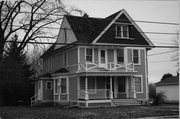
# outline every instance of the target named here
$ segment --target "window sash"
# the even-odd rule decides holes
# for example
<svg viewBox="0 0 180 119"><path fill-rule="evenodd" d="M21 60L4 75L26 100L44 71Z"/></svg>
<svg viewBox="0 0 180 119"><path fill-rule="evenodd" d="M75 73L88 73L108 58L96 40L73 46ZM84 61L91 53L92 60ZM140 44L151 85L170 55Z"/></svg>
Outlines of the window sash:
<svg viewBox="0 0 180 119"><path fill-rule="evenodd" d="M133 49L133 63L138 64L139 64L140 60L139 54L139 50L137 49Z"/></svg>
<svg viewBox="0 0 180 119"><path fill-rule="evenodd" d="M91 62L93 62L93 50L88 48L86 50L86 61Z"/></svg>
<svg viewBox="0 0 180 119"><path fill-rule="evenodd" d="M47 81L46 84L46 90L51 90L52 88L52 82L51 81Z"/></svg>
<svg viewBox="0 0 180 119"><path fill-rule="evenodd" d="M117 63L119 64L120 63L124 63L124 49L117 49Z"/></svg>
<svg viewBox="0 0 180 119"><path fill-rule="evenodd" d="M61 94L66 94L67 92L67 82L66 84L67 79L65 78L61 78Z"/></svg>
<svg viewBox="0 0 180 119"><path fill-rule="evenodd" d="M135 91L138 92L142 92L142 78L140 77L135 77Z"/></svg>
<svg viewBox="0 0 180 119"><path fill-rule="evenodd" d="M116 37L119 38L129 38L129 29L128 25L117 25L116 28Z"/></svg>

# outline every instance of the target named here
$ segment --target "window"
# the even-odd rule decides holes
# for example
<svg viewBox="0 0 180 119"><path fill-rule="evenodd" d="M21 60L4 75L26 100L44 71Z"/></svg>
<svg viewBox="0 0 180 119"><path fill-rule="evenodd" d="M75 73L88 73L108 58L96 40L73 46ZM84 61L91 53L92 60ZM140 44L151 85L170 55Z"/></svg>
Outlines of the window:
<svg viewBox="0 0 180 119"><path fill-rule="evenodd" d="M86 61L91 62L93 62L93 53L92 49L87 48L86 51Z"/></svg>
<svg viewBox="0 0 180 119"><path fill-rule="evenodd" d="M61 78L61 94L66 93L67 93L67 87L66 78Z"/></svg>
<svg viewBox="0 0 180 119"><path fill-rule="evenodd" d="M101 57L100 55L101 59L101 63L105 63L106 58L105 60L106 56L105 58L105 50L100 50L100 53Z"/></svg>
<svg viewBox="0 0 180 119"><path fill-rule="evenodd" d="M142 92L142 78L139 76L138 78L136 75L135 80L135 91L138 92Z"/></svg>
<svg viewBox="0 0 180 119"><path fill-rule="evenodd" d="M46 81L46 90L52 90L52 82L50 81Z"/></svg>
<svg viewBox="0 0 180 119"><path fill-rule="evenodd" d="M133 63L138 64L140 64L140 60L139 51L138 49L133 49Z"/></svg>
<svg viewBox="0 0 180 119"><path fill-rule="evenodd" d="M116 37L119 38L129 38L129 29L128 25L117 25L116 28Z"/></svg>
<svg viewBox="0 0 180 119"><path fill-rule="evenodd" d="M124 63L124 50L122 49L117 49L117 62L118 64L123 63Z"/></svg>
<svg viewBox="0 0 180 119"><path fill-rule="evenodd" d="M58 92L57 93L58 87L58 79L55 79L54 82L54 86L55 88L54 93L57 94Z"/></svg>
<svg viewBox="0 0 180 119"><path fill-rule="evenodd" d="M64 64L62 65L67 66L67 56L66 51L63 56L63 62Z"/></svg>

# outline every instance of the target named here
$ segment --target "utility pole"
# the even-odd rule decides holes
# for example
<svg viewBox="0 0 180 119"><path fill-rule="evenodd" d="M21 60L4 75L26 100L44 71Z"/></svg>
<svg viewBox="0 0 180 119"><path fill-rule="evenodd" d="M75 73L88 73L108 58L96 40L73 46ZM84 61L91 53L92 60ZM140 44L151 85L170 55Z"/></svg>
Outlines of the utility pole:
<svg viewBox="0 0 180 119"><path fill-rule="evenodd" d="M179 33L178 38L179 36L179 43L180 41L180 0L179 1ZM179 88L179 103L180 101L180 86ZM180 103L179 105L179 119L180 119ZM179 82L179 87L180 85L180 80ZM180 57L180 53L179 51L179 55ZM180 68L180 64L179 62L179 66ZM179 46L180 48L180 43ZM179 60L180 62L180 59ZM179 70L180 70L180 69L179 68Z"/></svg>

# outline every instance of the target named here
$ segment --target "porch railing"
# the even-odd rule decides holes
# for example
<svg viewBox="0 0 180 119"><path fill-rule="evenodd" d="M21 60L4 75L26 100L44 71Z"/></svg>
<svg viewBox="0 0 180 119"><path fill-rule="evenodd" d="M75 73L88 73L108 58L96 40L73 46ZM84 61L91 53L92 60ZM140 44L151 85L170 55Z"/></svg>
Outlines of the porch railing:
<svg viewBox="0 0 180 119"><path fill-rule="evenodd" d="M31 106L38 101L38 99L41 94L40 92L31 97Z"/></svg>
<svg viewBox="0 0 180 119"><path fill-rule="evenodd" d="M90 70L99 68L103 68L109 71L134 71L134 63L131 62L127 63L121 63L109 62L105 63L104 67L103 65L100 65L100 63L96 63L98 64L89 62L86 61L85 63L79 63L79 71L88 71Z"/></svg>
<svg viewBox="0 0 180 119"><path fill-rule="evenodd" d="M105 99L110 98L109 92L110 94L109 90L110 91L109 89L88 89L88 93L89 99ZM79 99L85 99L85 90L79 90Z"/></svg>

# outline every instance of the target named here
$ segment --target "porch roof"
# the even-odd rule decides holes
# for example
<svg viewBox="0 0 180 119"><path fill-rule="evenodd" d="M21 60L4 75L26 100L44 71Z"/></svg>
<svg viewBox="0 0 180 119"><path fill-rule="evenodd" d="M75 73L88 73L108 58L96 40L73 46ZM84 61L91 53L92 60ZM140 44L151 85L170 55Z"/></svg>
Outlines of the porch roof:
<svg viewBox="0 0 180 119"><path fill-rule="evenodd" d="M81 72L76 75L81 76L133 76L137 74L137 72L136 71L130 72L110 72L103 71L99 72Z"/></svg>

